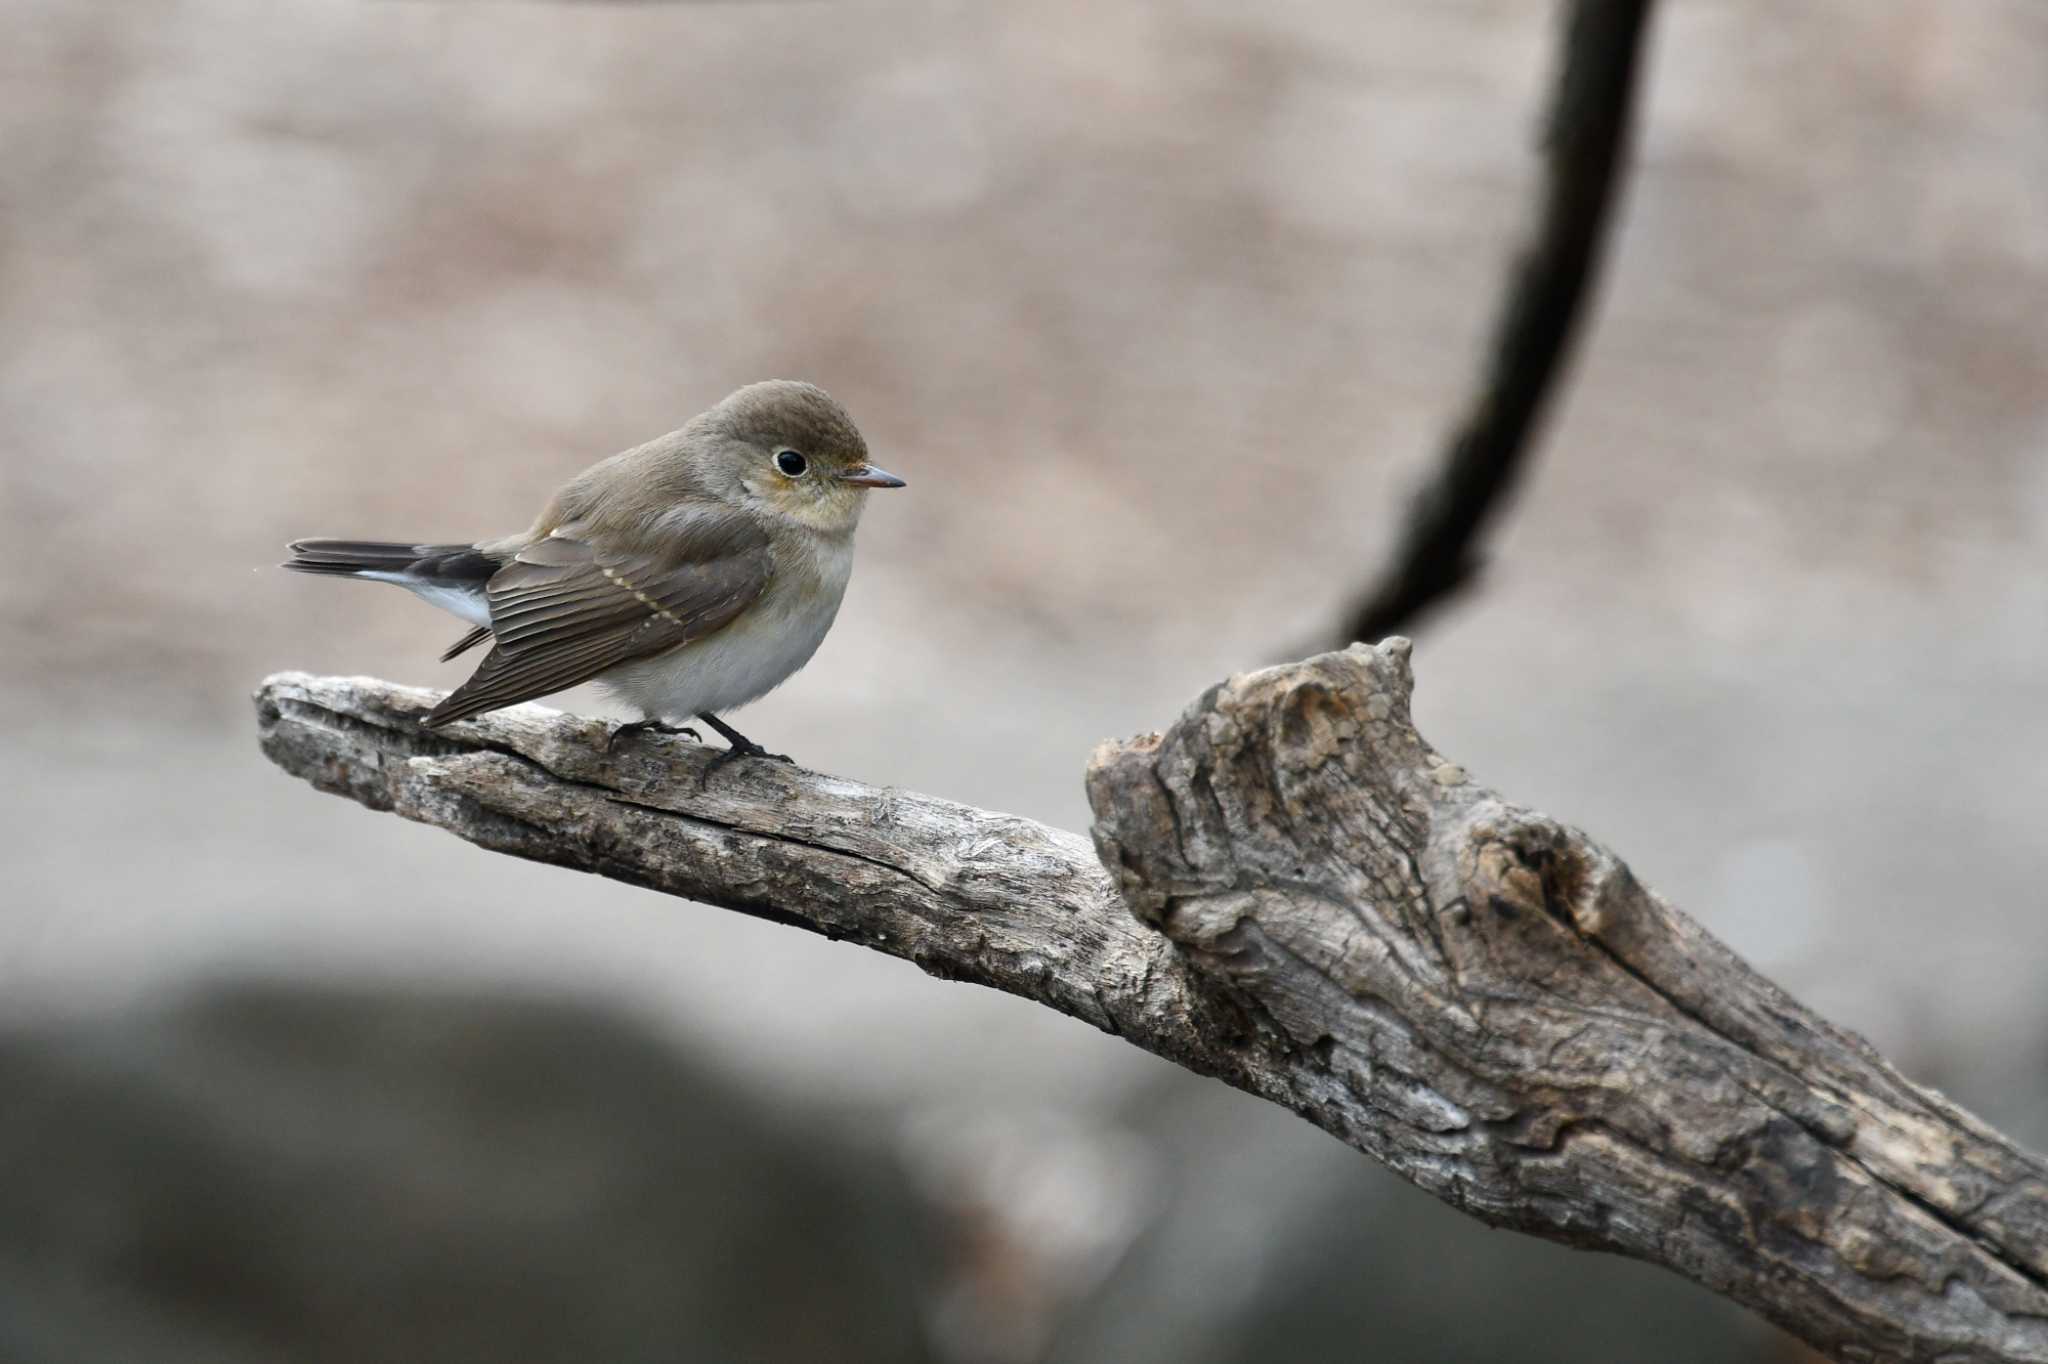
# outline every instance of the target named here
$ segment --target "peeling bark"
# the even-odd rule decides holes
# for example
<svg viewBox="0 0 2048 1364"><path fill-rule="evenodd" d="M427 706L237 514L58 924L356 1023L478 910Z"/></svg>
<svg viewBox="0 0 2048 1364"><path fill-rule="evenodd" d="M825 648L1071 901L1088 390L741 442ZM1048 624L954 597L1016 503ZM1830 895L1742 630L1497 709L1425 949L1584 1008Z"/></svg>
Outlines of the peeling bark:
<svg viewBox="0 0 2048 1364"><path fill-rule="evenodd" d="M1081 837L1011 816L765 763L736 764L703 781L710 754L652 735L605 752L609 725L526 705L427 734L417 724L440 695L366 679L269 678L257 696L265 753L318 787L454 831L472 842L851 939L947 976L1029 997L1297 1112L1435 1195L1491 1224L1661 1263L1767 1316L1840 1360L2048 1361L2048 1167L1794 1001L1635 879L1623 862L1576 830L1507 802L1432 750L1410 724L1408 643L1397 639L1234 678L1199 698L1165 734L1101 747L1088 772L1096 857Z"/></svg>

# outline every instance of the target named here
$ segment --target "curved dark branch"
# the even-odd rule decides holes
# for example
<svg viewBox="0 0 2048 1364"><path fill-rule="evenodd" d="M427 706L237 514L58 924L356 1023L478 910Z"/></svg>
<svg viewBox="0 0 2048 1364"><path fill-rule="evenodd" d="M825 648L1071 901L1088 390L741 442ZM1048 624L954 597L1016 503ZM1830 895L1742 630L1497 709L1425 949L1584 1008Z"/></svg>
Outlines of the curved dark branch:
<svg viewBox="0 0 2048 1364"><path fill-rule="evenodd" d="M705 782L710 753L653 735L607 749L610 725L525 705L429 733L418 726L440 695L370 680L277 675L257 695L265 753L320 788L445 828L487 848L580 869L858 942L926 969L1030 998L1297 1112L1435 1195L1489 1223L1659 1263L1752 1307L1842 1360L2048 1361L2048 1167L1795 1002L1636 880L1620 860L1580 832L1503 800L1432 750L1411 725L1407 641L1395 640L1230 679L1199 698L1165 734L1101 747L1088 771L1095 843L1028 820L766 763L730 766Z"/></svg>
<svg viewBox="0 0 2048 1364"><path fill-rule="evenodd" d="M1533 445L1546 400L1562 369L1596 271L1627 149L1651 0L1570 0L1547 125L1542 211L1510 277L1483 375L1436 468L1416 493L1394 554L1346 615L1337 641L1374 640L1411 627L1422 614L1464 588L1484 566L1479 542L1486 527L1513 487Z"/></svg>

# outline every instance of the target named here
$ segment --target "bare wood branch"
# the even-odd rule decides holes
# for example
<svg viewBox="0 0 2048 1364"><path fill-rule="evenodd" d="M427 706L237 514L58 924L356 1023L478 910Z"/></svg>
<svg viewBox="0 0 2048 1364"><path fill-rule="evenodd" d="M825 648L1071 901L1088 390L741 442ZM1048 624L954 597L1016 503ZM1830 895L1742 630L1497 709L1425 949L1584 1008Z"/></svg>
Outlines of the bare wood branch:
<svg viewBox="0 0 2048 1364"><path fill-rule="evenodd" d="M1151 1048L1192 1064L1205 1053L1201 1003L1173 944L1129 915L1085 838L1025 819L761 761L733 764L705 783L704 770L718 750L650 733L605 749L611 725L527 704L432 732L417 726L442 694L365 678L320 678L287 672L266 680L257 696L263 749L274 762L327 791L450 830L486 848L602 875L852 941L911 961L934 975L996 986L1106 1029L1146 1037Z"/></svg>
<svg viewBox="0 0 2048 1364"><path fill-rule="evenodd" d="M2048 1166L1940 1097L1903 1079L1866 1044L1800 1006L1636 880L1622 862L1582 834L1480 788L1412 729L1406 640L1236 677L1201 697L1166 734L1100 748L1088 774L1096 843L1019 818L770 764L739 764L702 783L709 755L684 742L648 737L606 753L607 724L525 706L428 734L416 725L440 695L367 679L273 676L257 696L265 753L321 788L451 830L474 843L810 928L1043 1003L1296 1111L1434 1194L1491 1224L1661 1263L1761 1312L1841 1360L2048 1361Z"/></svg>
<svg viewBox="0 0 2048 1364"><path fill-rule="evenodd" d="M1436 467L1416 491L1395 552L1343 618L1340 642L1378 639L1411 627L1418 617L1468 585L1484 565L1478 547L1483 531L1512 489L1532 447L1548 394L1563 366L1597 267L1626 154L1651 0L1569 0L1546 125L1546 155L1540 213L1507 283L1493 341L1482 373Z"/></svg>

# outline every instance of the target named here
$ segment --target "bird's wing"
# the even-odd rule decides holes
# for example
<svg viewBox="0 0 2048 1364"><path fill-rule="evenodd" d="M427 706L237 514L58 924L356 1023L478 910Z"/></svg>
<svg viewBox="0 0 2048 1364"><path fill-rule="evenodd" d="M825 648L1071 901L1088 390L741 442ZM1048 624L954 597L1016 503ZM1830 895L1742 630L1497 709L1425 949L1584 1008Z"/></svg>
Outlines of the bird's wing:
<svg viewBox="0 0 2048 1364"><path fill-rule="evenodd" d="M767 537L756 523L743 514L715 506L679 518L658 541L629 550L600 551L571 524L523 549L490 579L487 590L495 644L472 677L437 706L425 723L436 726L575 686L629 660L650 656L712 633L730 623L765 590L771 566Z"/></svg>
<svg viewBox="0 0 2048 1364"><path fill-rule="evenodd" d="M480 625L475 627L459 639L442 654L439 661L446 662L491 637L491 628L487 625Z"/></svg>

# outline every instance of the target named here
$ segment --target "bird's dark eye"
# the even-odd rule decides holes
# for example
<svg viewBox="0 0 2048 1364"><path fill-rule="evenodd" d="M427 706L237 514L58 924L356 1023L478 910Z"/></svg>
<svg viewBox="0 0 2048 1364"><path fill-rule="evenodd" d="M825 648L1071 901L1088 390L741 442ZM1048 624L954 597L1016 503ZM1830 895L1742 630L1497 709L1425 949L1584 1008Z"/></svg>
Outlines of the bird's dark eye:
<svg viewBox="0 0 2048 1364"><path fill-rule="evenodd" d="M786 477L795 478L803 476L808 470L808 460L802 453L788 448L777 452L774 458L777 467Z"/></svg>

